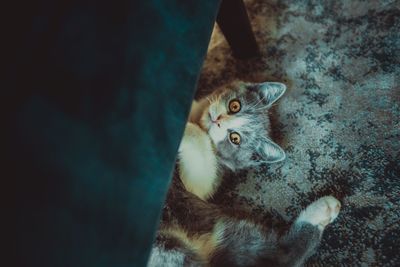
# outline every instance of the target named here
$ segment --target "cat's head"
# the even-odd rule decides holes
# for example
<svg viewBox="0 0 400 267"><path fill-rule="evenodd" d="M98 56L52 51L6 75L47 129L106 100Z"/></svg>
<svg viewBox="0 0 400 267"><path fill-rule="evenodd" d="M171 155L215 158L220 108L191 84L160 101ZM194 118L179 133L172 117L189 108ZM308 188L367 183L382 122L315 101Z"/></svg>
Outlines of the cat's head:
<svg viewBox="0 0 400 267"><path fill-rule="evenodd" d="M220 163L233 170L240 169L256 165L263 162L270 163L281 161L285 159L285 152L275 143L269 138L270 128L270 123L268 115L268 110L274 102L278 100L284 93L286 89L285 84L274 82L266 82L264 83L237 83L233 87L224 89L217 91L208 97L209 104L204 110L201 117L200 123L203 129L207 131L211 139L215 146Z"/></svg>

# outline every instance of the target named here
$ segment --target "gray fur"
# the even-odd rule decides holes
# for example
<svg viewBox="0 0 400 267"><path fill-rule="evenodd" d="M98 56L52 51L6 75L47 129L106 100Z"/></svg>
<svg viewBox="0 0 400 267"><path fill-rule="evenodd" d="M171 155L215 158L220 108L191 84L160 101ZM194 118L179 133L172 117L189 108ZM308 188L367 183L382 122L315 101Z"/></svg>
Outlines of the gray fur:
<svg viewBox="0 0 400 267"><path fill-rule="evenodd" d="M157 237L156 243L157 245L152 248L148 262L147 267L179 266L196 267L200 267L205 265L205 263L201 261L194 251L189 248L185 246L183 242L177 238L171 235L159 233Z"/></svg>
<svg viewBox="0 0 400 267"><path fill-rule="evenodd" d="M219 248L214 254L211 260L211 266L228 266L232 267L247 266L272 266L276 267L285 266L301 266L305 259L309 257L320 241L321 232L317 227L307 223L294 223L286 235L280 237L273 231L267 231L261 227L245 220L238 221L230 220L224 224L223 239Z"/></svg>
<svg viewBox="0 0 400 267"><path fill-rule="evenodd" d="M164 208L162 225L167 225L172 221L191 235L209 233L217 237L218 243L216 248L210 256L208 266L228 267L243 266L300 266L311 254L319 242L323 230L305 221L296 221L286 234L279 236L272 230L268 231L261 226L253 223L248 220L240 220L228 216L218 207L199 198L185 189L176 171L173 181L168 194L166 204ZM217 159L219 164L234 170L249 167L265 162L271 163L283 160L285 156L284 151L269 138L270 130L270 124L268 116L268 109L284 94L286 87L280 83L247 84L243 83L230 88L215 92L210 99L215 99L227 107L232 99L238 99L241 103L241 110L237 113L228 115L246 119L247 123L243 124L234 129L228 129L228 135L216 144ZM163 236L159 232L158 239L159 245L154 248L150 259L149 266L202 266L203 262L196 257L196 253L192 248L188 248L176 238ZM234 131L239 133L241 137L241 145L235 145L229 141L229 131Z"/></svg>
<svg viewBox="0 0 400 267"><path fill-rule="evenodd" d="M148 267L167 266L183 266L184 261L186 256L184 253L178 250L165 250L165 248L161 247L153 247L150 258L148 262Z"/></svg>
<svg viewBox="0 0 400 267"><path fill-rule="evenodd" d="M237 99L241 102L242 108L238 113L229 115L241 118L246 118L249 122L239 128L229 130L237 132L241 135L241 143L239 146L232 144L227 135L224 141L217 144L217 153L220 163L232 170L237 170L261 163L269 163L281 161L285 158L285 154L283 150L269 138L270 130L270 123L268 115L268 111L272 104L274 103L282 96L286 89L285 85L278 83L267 82L260 84L241 84L215 93L221 97L220 100L227 106L232 99Z"/></svg>

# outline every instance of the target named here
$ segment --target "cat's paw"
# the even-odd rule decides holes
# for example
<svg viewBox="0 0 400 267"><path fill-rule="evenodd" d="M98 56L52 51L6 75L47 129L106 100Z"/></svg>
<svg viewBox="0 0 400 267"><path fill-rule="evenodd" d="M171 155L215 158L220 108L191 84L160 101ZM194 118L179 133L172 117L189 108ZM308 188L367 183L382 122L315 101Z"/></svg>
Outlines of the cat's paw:
<svg viewBox="0 0 400 267"><path fill-rule="evenodd" d="M186 125L184 133L183 138L188 137L194 138L199 137L205 135L205 132L196 124L189 122Z"/></svg>
<svg viewBox="0 0 400 267"><path fill-rule="evenodd" d="M302 211L297 220L297 222L306 222L316 226L321 230L322 230L330 223L334 221L337 217L339 213L341 207L341 203L335 198L331 196L326 196L317 200L309 205L306 209Z"/></svg>
<svg viewBox="0 0 400 267"><path fill-rule="evenodd" d="M208 135L196 124L188 122L186 125L184 133L178 150L179 152L186 151L184 150L189 151L197 148L205 147L211 149L211 141Z"/></svg>

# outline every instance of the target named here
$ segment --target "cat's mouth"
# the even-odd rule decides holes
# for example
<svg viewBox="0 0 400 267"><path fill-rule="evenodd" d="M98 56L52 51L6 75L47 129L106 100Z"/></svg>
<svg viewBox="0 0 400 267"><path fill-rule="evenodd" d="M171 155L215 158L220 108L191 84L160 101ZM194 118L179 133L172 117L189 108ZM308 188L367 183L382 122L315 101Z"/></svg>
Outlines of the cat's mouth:
<svg viewBox="0 0 400 267"><path fill-rule="evenodd" d="M202 125L200 125L203 130L209 133L214 128L221 128L221 125L223 123L219 120L213 120L210 114L208 112L208 115L204 116L200 123Z"/></svg>

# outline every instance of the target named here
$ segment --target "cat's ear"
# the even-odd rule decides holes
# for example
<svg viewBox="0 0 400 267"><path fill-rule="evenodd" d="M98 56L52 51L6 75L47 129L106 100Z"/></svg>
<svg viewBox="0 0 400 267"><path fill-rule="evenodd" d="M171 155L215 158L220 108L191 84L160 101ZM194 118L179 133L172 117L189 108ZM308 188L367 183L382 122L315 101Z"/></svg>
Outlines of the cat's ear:
<svg viewBox="0 0 400 267"><path fill-rule="evenodd" d="M267 140L258 151L264 162L269 163L273 163L283 161L286 157L286 155L283 149L278 145L272 141L268 139Z"/></svg>
<svg viewBox="0 0 400 267"><path fill-rule="evenodd" d="M282 83L276 82L266 82L258 84L257 85L257 89L259 90L260 96L265 101L268 106L272 105L275 102L284 94L286 90L286 86Z"/></svg>

